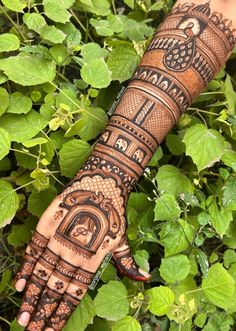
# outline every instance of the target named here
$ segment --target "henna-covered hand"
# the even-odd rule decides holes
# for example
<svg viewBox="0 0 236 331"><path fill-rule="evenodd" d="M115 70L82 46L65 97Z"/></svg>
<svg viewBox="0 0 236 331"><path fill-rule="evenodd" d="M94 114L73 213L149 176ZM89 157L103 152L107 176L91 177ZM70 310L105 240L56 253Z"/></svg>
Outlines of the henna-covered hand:
<svg viewBox="0 0 236 331"><path fill-rule="evenodd" d="M132 78L119 101L107 127L97 142L90 158L71 183L51 204L42 217L26 251L22 268L17 278L16 289L21 291L26 287L18 321L29 330L39 331L44 330L61 330L72 312L84 295L95 273L106 253L111 252L120 271L136 280L147 280L151 276L136 265L130 251L125 235L126 222L125 209L129 193L143 172L149 160L164 138L193 100L226 62L235 44L235 31L232 27L232 22L214 10L214 5L217 1L186 3L180 0L161 25L150 44Z"/></svg>
<svg viewBox="0 0 236 331"><path fill-rule="evenodd" d="M25 293L19 313L18 320L21 325L26 326L26 330L52 330L61 330L65 324L70 315L86 293L88 287L91 282L96 271L107 253L111 251L119 270L131 278L144 281L149 279L150 275L137 266L131 254L125 235L126 222L125 215L125 204L127 197L127 189L118 186L115 177L109 176L111 165L98 164L99 160L92 156L83 169L73 181L50 205L38 223L37 228L26 250L22 267L17 277L16 289L23 290L27 282ZM98 169L101 165L104 170Z"/></svg>

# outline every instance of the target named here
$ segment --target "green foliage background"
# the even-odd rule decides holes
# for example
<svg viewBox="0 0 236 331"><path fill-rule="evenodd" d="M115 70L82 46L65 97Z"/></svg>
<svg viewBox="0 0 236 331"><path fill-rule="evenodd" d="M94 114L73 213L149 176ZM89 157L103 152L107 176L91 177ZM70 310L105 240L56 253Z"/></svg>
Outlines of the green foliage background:
<svg viewBox="0 0 236 331"><path fill-rule="evenodd" d="M127 0L121 1L109 0L2 0L0 7L0 211L1 240L0 247L0 321L2 330L21 331L14 320L22 297L13 289L13 280L25 248L38 219L53 198L75 174L90 154L97 137L106 125L116 96L131 76L155 30L173 4L173 0ZM113 265L109 263L95 289L90 291L63 330L130 331L186 331L190 330L219 331L235 330L236 320L236 252L236 223L235 219L236 203L236 95L234 89L236 83L235 56L234 51L227 65L207 87L187 112L180 119L177 126L170 132L150 162L143 176L130 197L127 210L129 226L127 232L137 263L147 271L151 270L152 278L149 283L134 282L126 278L121 279Z"/></svg>

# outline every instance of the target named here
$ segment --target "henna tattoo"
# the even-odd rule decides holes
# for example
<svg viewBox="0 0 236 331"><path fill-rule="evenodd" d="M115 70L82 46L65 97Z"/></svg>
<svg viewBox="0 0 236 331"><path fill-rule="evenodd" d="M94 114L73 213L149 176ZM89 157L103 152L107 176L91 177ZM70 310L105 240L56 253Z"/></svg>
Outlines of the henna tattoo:
<svg viewBox="0 0 236 331"><path fill-rule="evenodd" d="M59 331L63 328L67 321L69 317L75 309L78 304L79 304L80 300L67 293L64 293L63 298L59 304L59 305L56 311L51 318L48 324L49 328L50 327L54 329L52 330Z"/></svg>
<svg viewBox="0 0 236 331"><path fill-rule="evenodd" d="M62 281L59 281L55 282L55 288L58 290L60 290L64 287L64 283Z"/></svg>
<svg viewBox="0 0 236 331"><path fill-rule="evenodd" d="M122 274L128 274L129 278L131 278L135 280L143 280L147 278L145 276L139 272L139 268L136 264L130 251L129 248L121 251L115 252L113 252L113 256L116 262L116 264L118 268Z"/></svg>
<svg viewBox="0 0 236 331"><path fill-rule="evenodd" d="M95 255L98 249L103 242L104 238L108 235L112 240L116 239L119 232L124 232L125 228L125 220L123 216L124 212L124 200L115 180L111 178L104 178L98 175L90 176L86 175L77 180L60 195L63 200L60 206L68 211L57 229L53 238L70 249L88 259Z"/></svg>
<svg viewBox="0 0 236 331"><path fill-rule="evenodd" d="M22 264L20 272L17 273L15 280L15 282L22 278L28 280L32 272L37 261L46 247L49 240L42 235L37 231L35 231L32 236L30 243L29 243L25 254L24 255Z"/></svg>
<svg viewBox="0 0 236 331"><path fill-rule="evenodd" d="M222 67L235 44L234 31L231 22L218 13L212 12L210 2L200 5L186 3L175 6L155 34L128 85L116 105L115 111L103 133L97 141L93 153L74 179L59 196L61 203L53 218L59 225L53 237L58 243L86 259L98 258L107 250L112 252L119 270L135 280L144 280L148 278L136 264L124 239L126 225L125 208L129 194L140 177L150 159L165 137L200 92ZM32 313L47 281L48 283L36 310L26 330L41 330L45 328L46 320L51 316L49 324L55 331L61 330L69 317L84 295L94 276L92 272L75 267L52 252L47 246L48 240L36 232L30 244L24 260L21 276L27 279L33 271L20 312L27 311Z"/></svg>
<svg viewBox="0 0 236 331"><path fill-rule="evenodd" d="M187 109L193 100L222 67L235 44L234 30L232 26L232 22L224 18L221 13L212 12L209 1L207 3L199 5L188 3L176 5L171 12L157 30L133 76L118 102L108 125L95 146L94 152L79 174L101 170L116 179L118 186L124 190L124 197L130 192L142 173L152 155L170 130L177 122L179 118Z"/></svg>
<svg viewBox="0 0 236 331"><path fill-rule="evenodd" d="M26 312L32 313L33 312L39 298L41 294L46 283L46 281L43 281L39 279L34 275L32 275L30 281L30 282L27 287L25 293L20 310L18 314L18 317L21 313Z"/></svg>
<svg viewBox="0 0 236 331"><path fill-rule="evenodd" d="M46 286L46 287L39 302L37 307L37 311L33 316L30 321L26 329L28 331L32 331L39 330L39 331L43 330L46 324L47 319L51 316L53 312L56 308L61 297L61 294L53 290Z"/></svg>

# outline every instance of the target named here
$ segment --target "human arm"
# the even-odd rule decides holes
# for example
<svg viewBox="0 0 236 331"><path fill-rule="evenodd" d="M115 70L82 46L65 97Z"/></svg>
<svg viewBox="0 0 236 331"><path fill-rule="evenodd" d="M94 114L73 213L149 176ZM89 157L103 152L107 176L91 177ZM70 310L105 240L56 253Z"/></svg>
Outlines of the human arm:
<svg viewBox="0 0 236 331"><path fill-rule="evenodd" d="M21 311L31 313L31 321L27 329L32 330L38 327L44 330L46 323L56 330L60 330L73 310L83 297L94 273L107 252L111 251L116 259L120 268L128 275L135 279L145 280L149 277L133 263L125 238L125 207L130 192L141 175L149 160L166 135L177 122L181 114L185 112L194 99L225 63L234 45L233 26L228 19L230 12L225 14L225 1L202 2L197 0L194 4L185 5L181 0L174 8L159 28L122 96L108 125L97 142L90 158L67 188L56 198L45 212L37 227L37 232L27 250L26 261L18 278L24 277L28 281Z"/></svg>

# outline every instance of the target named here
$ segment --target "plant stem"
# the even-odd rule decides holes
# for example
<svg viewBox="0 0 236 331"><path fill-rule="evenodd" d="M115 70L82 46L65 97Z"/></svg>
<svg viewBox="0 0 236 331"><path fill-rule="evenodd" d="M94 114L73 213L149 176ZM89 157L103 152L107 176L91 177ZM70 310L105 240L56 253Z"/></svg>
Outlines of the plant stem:
<svg viewBox="0 0 236 331"><path fill-rule="evenodd" d="M88 33L88 29L86 29L82 23L72 9L69 10L69 11L78 24L80 25L83 30L88 36L93 43L94 41L89 32Z"/></svg>
<svg viewBox="0 0 236 331"><path fill-rule="evenodd" d="M10 22L15 28L19 33L20 34L24 41L28 39L26 37L23 33L18 26L12 19L1 5L0 7L0 11L4 12L3 13L7 18Z"/></svg>
<svg viewBox="0 0 236 331"><path fill-rule="evenodd" d="M0 320L4 321L4 322L10 326L12 324L10 322L5 319L1 316L0 315Z"/></svg>

